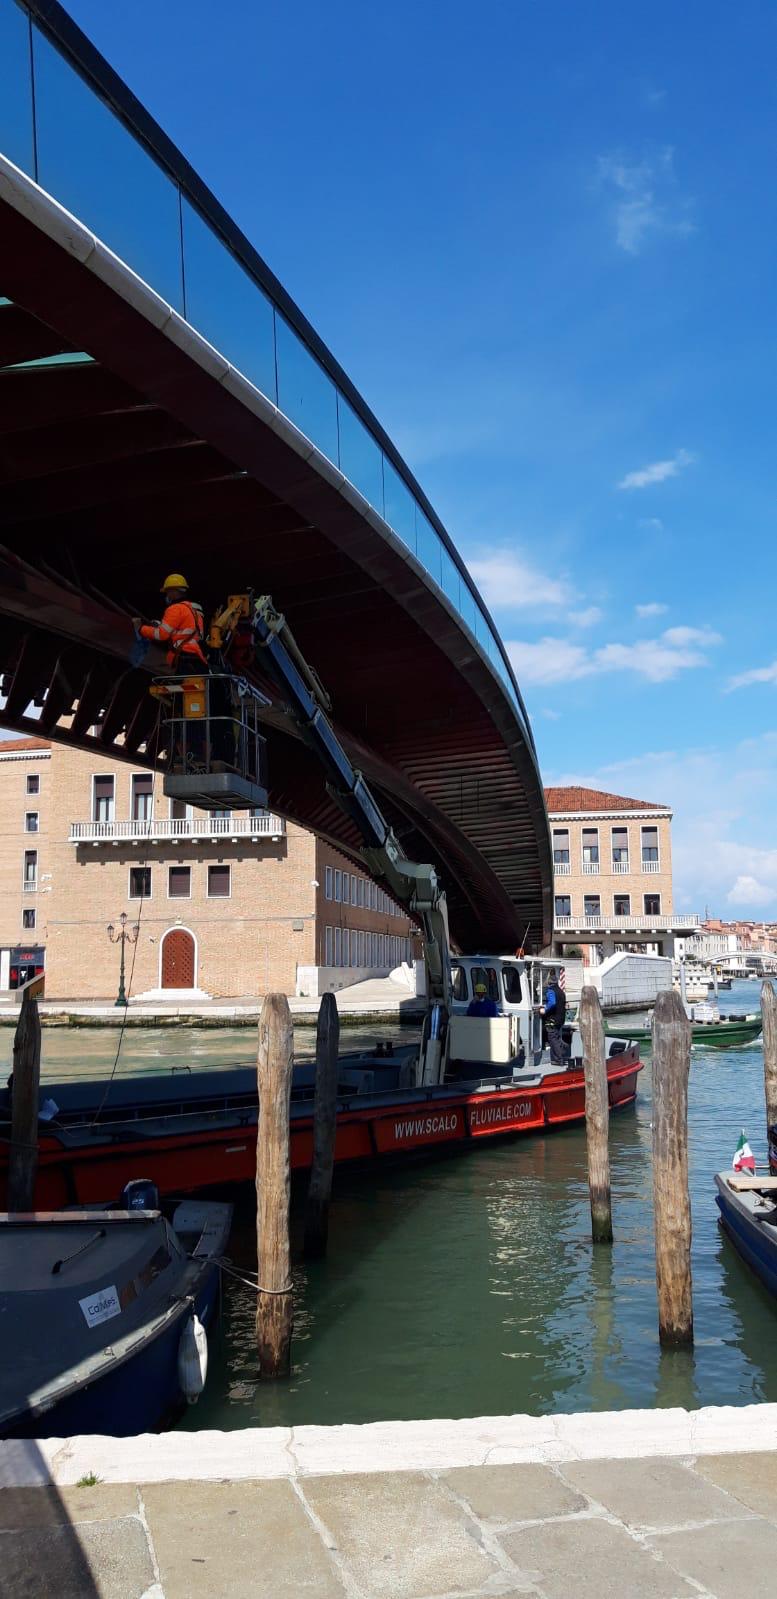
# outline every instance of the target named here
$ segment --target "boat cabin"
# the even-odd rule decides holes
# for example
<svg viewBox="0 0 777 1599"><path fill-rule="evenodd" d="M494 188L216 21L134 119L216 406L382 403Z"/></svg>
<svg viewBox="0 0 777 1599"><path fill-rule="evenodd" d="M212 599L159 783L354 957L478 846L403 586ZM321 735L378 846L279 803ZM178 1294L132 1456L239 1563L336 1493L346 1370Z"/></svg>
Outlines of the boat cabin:
<svg viewBox="0 0 777 1599"><path fill-rule="evenodd" d="M540 1008L551 976L559 973L558 961L511 956L469 955L452 957L452 1001L447 1040L447 1074L455 1076L473 1075L472 1068L494 1069L499 1073L535 1075L540 1069L545 1072L551 1069ZM563 1036L569 1064L582 1060L582 1040L568 1010ZM499 1011L496 1017L468 1016L469 1002L476 999L476 984L485 984L488 995Z"/></svg>

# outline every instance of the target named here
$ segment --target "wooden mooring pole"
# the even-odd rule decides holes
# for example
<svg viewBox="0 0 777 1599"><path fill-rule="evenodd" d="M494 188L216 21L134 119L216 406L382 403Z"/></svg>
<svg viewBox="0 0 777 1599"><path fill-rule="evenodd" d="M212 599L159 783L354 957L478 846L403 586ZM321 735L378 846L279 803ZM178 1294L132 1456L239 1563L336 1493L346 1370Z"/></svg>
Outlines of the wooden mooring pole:
<svg viewBox="0 0 777 1599"><path fill-rule="evenodd" d="M761 1000L765 1098L767 1129L767 1146L769 1141L769 1129L777 1123L777 996L771 981L764 981L762 985Z"/></svg>
<svg viewBox="0 0 777 1599"><path fill-rule="evenodd" d="M13 1044L12 1123L8 1184L8 1210L16 1212L27 1212L34 1209L34 1197L38 1160L38 1127L41 1033L37 1000L25 989Z"/></svg>
<svg viewBox="0 0 777 1599"><path fill-rule="evenodd" d="M653 1180L659 1332L661 1345L680 1346L693 1344L693 1321L691 1255L692 1222L688 1178L688 1085L692 1030L680 995L671 990L661 992L656 999L652 1028L653 1146Z"/></svg>
<svg viewBox="0 0 777 1599"><path fill-rule="evenodd" d="M256 1335L261 1377L280 1377L289 1375L293 1312L290 1270L289 1210L290 1206L290 1105L293 1053L293 1028L288 1002L284 994L267 994L260 1014L257 1076L259 1103L256 1178L257 1208L257 1261L258 1275Z"/></svg>
<svg viewBox="0 0 777 1599"><path fill-rule="evenodd" d="M339 1046L339 1018L335 995L332 991L323 993L318 1016L316 1043L316 1071L313 1140L313 1159L307 1201L304 1238L304 1253L309 1258L322 1258L327 1252L328 1220L332 1181L336 1127L337 1082Z"/></svg>
<svg viewBox="0 0 777 1599"><path fill-rule="evenodd" d="M593 1243L611 1243L613 1238L608 1134L609 1128L609 1096L606 1065L604 1030L599 993L592 985L584 985L581 994L579 1023L583 1046L588 1177Z"/></svg>

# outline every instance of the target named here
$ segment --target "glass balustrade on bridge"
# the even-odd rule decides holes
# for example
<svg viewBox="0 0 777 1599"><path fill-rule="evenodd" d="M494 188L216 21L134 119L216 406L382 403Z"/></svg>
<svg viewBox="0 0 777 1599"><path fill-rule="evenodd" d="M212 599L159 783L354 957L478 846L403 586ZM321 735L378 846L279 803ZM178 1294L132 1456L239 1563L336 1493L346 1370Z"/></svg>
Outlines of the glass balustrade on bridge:
<svg viewBox="0 0 777 1599"><path fill-rule="evenodd" d="M420 563L489 659L522 722L530 747L532 740L525 712L500 641L459 558L452 553L398 467L282 311L182 187L182 182L129 126L33 20L21 0L0 0L0 150L109 246L282 412L344 475Z"/></svg>

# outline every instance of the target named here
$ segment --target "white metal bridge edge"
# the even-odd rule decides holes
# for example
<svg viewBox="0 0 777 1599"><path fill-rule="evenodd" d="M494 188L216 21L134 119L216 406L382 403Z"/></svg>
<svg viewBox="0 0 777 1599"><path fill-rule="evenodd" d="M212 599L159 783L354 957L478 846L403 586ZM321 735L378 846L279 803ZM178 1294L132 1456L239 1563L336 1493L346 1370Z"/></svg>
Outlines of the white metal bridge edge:
<svg viewBox="0 0 777 1599"><path fill-rule="evenodd" d="M712 1454L777 1450L777 1403L735 1407L706 1407L698 1410L668 1409L569 1414L534 1417L525 1415L351 1425L209 1431L196 1434L178 1432L121 1439L95 1435L43 1440L0 1441L0 1487L71 1486L90 1473L107 1483L278 1479L309 1475L444 1470L463 1467L526 1463L549 1464L579 1460L696 1457Z"/></svg>

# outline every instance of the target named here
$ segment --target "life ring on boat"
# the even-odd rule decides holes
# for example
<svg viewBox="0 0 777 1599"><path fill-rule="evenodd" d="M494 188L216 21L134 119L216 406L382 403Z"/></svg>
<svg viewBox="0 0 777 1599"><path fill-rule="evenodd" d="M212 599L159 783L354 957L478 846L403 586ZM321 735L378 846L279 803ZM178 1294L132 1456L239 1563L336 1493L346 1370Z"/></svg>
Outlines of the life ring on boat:
<svg viewBox="0 0 777 1599"><path fill-rule="evenodd" d="M177 1366L180 1389L189 1404L196 1403L204 1388L207 1376L208 1362L208 1344L206 1330L193 1308L181 1332L178 1349Z"/></svg>

